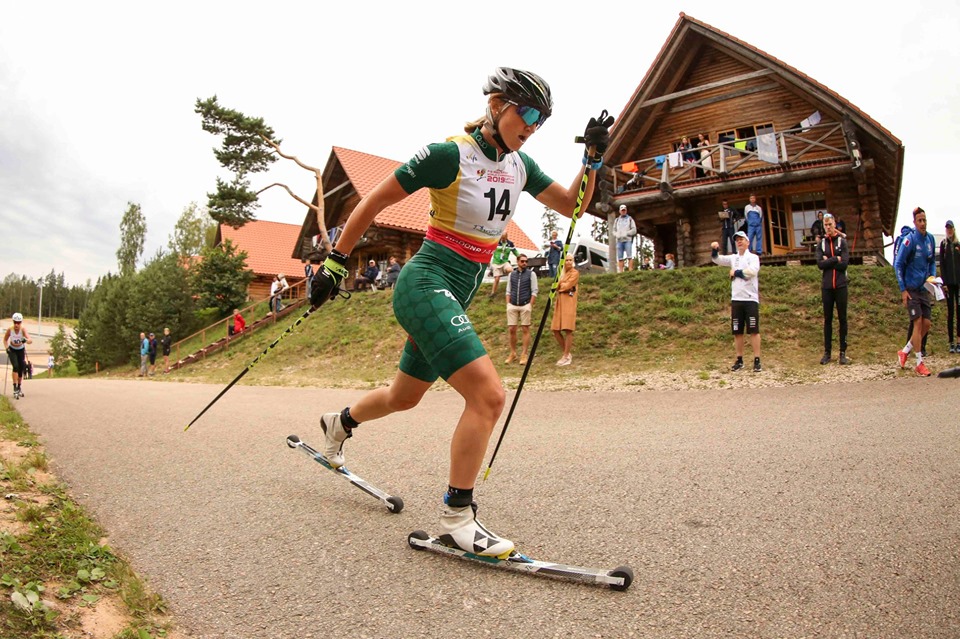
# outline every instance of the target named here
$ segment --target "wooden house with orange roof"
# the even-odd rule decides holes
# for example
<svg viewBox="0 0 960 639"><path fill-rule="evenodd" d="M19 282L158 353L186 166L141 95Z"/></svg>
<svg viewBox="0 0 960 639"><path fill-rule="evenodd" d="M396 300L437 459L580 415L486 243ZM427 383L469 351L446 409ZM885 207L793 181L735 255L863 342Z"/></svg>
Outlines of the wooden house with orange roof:
<svg viewBox="0 0 960 639"><path fill-rule="evenodd" d="M402 265L418 251L426 234L430 206L428 190L422 189L381 212L351 253L349 267L353 278L372 258L384 269L389 257L394 255ZM397 161L341 147L333 147L323 173L325 223L335 245L336 236L359 201L403 163ZM314 211L308 210L298 236L290 243L293 259L319 262L322 258L317 237L319 230ZM515 222L511 220L507 230L508 236L520 250L535 251L539 248L520 228ZM312 203L317 204L316 192Z"/></svg>
<svg viewBox="0 0 960 639"><path fill-rule="evenodd" d="M291 287L298 281L304 278L303 266L300 260L288 257L284 250L299 237L300 227L294 224L290 224L260 220L253 220L236 229L226 224L221 224L216 232L215 245L219 245L227 239L239 250L247 253L246 265L255 275L248 288L248 299L259 300L269 296L271 284L276 275L283 274Z"/></svg>
<svg viewBox="0 0 960 639"><path fill-rule="evenodd" d="M642 234L654 240L657 262L662 262L665 253L675 253L679 267L710 263L710 243L721 239L719 213L723 199L741 211L753 193L763 210L763 263L813 263L810 229L819 211L830 212L845 222L853 262L883 263L884 234L893 236L903 171L904 147L899 139L841 95L786 63L733 36L681 13L678 21L612 129L599 198L595 198L589 211L612 222L619 205L625 204ZM677 152L677 143L685 136L695 143L705 133L710 143L685 154Z"/></svg>

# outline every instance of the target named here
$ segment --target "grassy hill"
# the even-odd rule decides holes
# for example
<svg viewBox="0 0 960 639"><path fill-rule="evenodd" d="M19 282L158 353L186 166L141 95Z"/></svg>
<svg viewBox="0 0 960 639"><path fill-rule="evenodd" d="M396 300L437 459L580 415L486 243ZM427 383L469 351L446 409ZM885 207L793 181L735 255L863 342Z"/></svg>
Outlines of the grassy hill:
<svg viewBox="0 0 960 639"><path fill-rule="evenodd" d="M702 376L726 370L735 355L729 328L729 280L725 268L708 267L582 276L573 366L561 368L553 366L561 352L548 329L542 335L531 377L567 380L625 373L697 371ZM244 383L293 385L374 386L392 378L406 336L393 317L390 291L356 293L351 300L330 302L289 335L245 377ZM822 313L819 270L806 267L765 267L760 274L762 352L765 374L783 375L819 372L822 352ZM879 364L893 368L895 350L904 344L907 321L892 269L872 266L850 266L849 355L857 365ZM228 351L169 375L175 379L228 383L297 318L292 316L231 346ZM486 284L468 311L472 322L509 387L521 375L522 367L502 363L508 351L503 295L490 300ZM935 307L928 351L947 358L943 308ZM542 294L535 310L534 333L547 296ZM834 337L834 357L840 350Z"/></svg>

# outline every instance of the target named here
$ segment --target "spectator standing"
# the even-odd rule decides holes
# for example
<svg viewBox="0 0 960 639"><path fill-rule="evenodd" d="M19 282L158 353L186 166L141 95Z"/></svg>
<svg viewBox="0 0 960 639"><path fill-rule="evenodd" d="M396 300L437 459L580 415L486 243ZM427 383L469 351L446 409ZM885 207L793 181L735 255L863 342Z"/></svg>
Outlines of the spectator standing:
<svg viewBox="0 0 960 639"><path fill-rule="evenodd" d="M699 141L698 146L699 150L700 163L703 168L698 168L698 177L710 177L710 173L706 169L713 169L712 153L709 149L710 143L709 136L705 133L701 133L699 136Z"/></svg>
<svg viewBox="0 0 960 639"><path fill-rule="evenodd" d="M945 238L941 242L939 252L939 261L941 278L944 284L947 306L947 328L950 353L960 353L960 302L958 302L960 290L960 243L957 239L953 221L947 220L945 227Z"/></svg>
<svg viewBox="0 0 960 639"><path fill-rule="evenodd" d="M737 371L743 368L744 340L744 333L749 334L754 357L753 372L761 372L759 318L759 293L758 278L760 266L759 257L749 251L749 240L746 233L739 231L735 234L737 253L729 256L719 256L719 243L712 242L712 261L716 264L729 267L729 274L731 282L731 326L735 341L736 359L730 370Z"/></svg>
<svg viewBox="0 0 960 639"><path fill-rule="evenodd" d="M148 370L149 340L144 332L139 333L140 353L140 369L138 377L146 377Z"/></svg>
<svg viewBox="0 0 960 639"><path fill-rule="evenodd" d="M358 275L354 283L353 291L356 292L364 285L368 285L371 291L375 290L376 282L380 272L375 260L371 259L368 263L367 267L362 274Z"/></svg>
<svg viewBox="0 0 960 639"><path fill-rule="evenodd" d="M386 274L386 286L389 288L393 288L399 277L402 267L398 262L396 257L390 256Z"/></svg>
<svg viewBox="0 0 960 639"><path fill-rule="evenodd" d="M814 242L814 250L817 246L819 244L825 233L824 224L824 215L823 211L817 211L817 218L810 227L810 234L811 238Z"/></svg>
<svg viewBox="0 0 960 639"><path fill-rule="evenodd" d="M551 279L555 278L560 263L560 259L563 252L563 242L558 239L558 231L555 230L551 232L551 238L547 248L548 252L547 257L547 262L549 269Z"/></svg>
<svg viewBox="0 0 960 639"><path fill-rule="evenodd" d="M665 256L665 262L662 268L664 270L674 270L675 266L675 256L671 253L667 253Z"/></svg>
<svg viewBox="0 0 960 639"><path fill-rule="evenodd" d="M757 204L757 200L755 194L750 194L749 199L749 203L745 206L744 210L747 226L747 232L750 245L749 246L750 251L759 257L763 252L763 212L761 207Z"/></svg>
<svg viewBox="0 0 960 639"><path fill-rule="evenodd" d="M508 239L506 231L504 231L493 253L491 261L491 271L494 279L491 294L491 298L495 296L498 286L501 277L508 275L512 272L513 268L509 261L511 254L519 258L520 254L515 247L514 243Z"/></svg>
<svg viewBox="0 0 960 639"><path fill-rule="evenodd" d="M54 372L55 364L55 360L53 354L49 352L47 361L48 369L47 367L48 373L48 377L52 377Z"/></svg>
<svg viewBox="0 0 960 639"><path fill-rule="evenodd" d="M904 240L913 232L914 228L905 224L901 229L901 233L895 240L893 246L893 255L894 263L896 262L896 258L902 245ZM908 329L906 333L906 339L908 343L910 341L914 326L914 320L911 318L908 324ZM921 353L925 358L928 334L923 337L921 348Z"/></svg>
<svg viewBox="0 0 960 639"><path fill-rule="evenodd" d="M632 270L633 254L633 243L637 233L636 223L628 213L626 205L620 205L619 210L619 215L614 222L614 237L616 242L618 265L619 272L623 272L628 270Z"/></svg>
<svg viewBox="0 0 960 639"><path fill-rule="evenodd" d="M33 365L29 357L25 352L26 362L26 373L27 379L33 379Z"/></svg>
<svg viewBox="0 0 960 639"><path fill-rule="evenodd" d="M687 136L682 136L681 141L676 150L682 152L682 157L685 163L696 163L699 154L694 150L694 145L692 144Z"/></svg>
<svg viewBox="0 0 960 639"><path fill-rule="evenodd" d="M282 303L282 298L283 294L290 288L284 274L280 273L277 277L278 277L277 309L278 314L284 307Z"/></svg>
<svg viewBox="0 0 960 639"><path fill-rule="evenodd" d="M155 372L155 364L158 352L158 342L153 331L149 335L148 347L149 369L149 376L154 376Z"/></svg>
<svg viewBox="0 0 960 639"><path fill-rule="evenodd" d="M832 342L833 309L836 305L839 327L839 343L840 347L839 362L843 366L850 363L846 356L847 344L847 308L848 302L847 269L849 262L849 249L846 239L839 235L836 229L834 216L828 214L823 217L824 236L815 246L817 264L822 272L822 283L821 287L824 321L823 331L824 339L824 354L820 362L822 366L831 362Z"/></svg>
<svg viewBox="0 0 960 639"><path fill-rule="evenodd" d="M915 230L903 241L894 264L903 304L907 309L913 326L910 337L904 347L898 351L899 366L904 369L911 349L915 352L917 364L914 370L918 375L926 377L932 375L923 362L922 339L928 333L931 323L932 296L924 287L927 279L936 275L935 243L932 235L926 232L927 221L925 211L918 206L913 212Z"/></svg>
<svg viewBox="0 0 960 639"><path fill-rule="evenodd" d="M161 339L161 348L164 359L164 372L168 373L170 369L169 366L169 357L171 352L172 342L172 336L169 328L165 326L163 335Z"/></svg>
<svg viewBox="0 0 960 639"><path fill-rule="evenodd" d="M530 332L531 317L534 304L538 291L537 277L533 271L527 268L527 256L521 255L518 259L517 268L510 273L507 279L506 302L508 333L510 352L505 362L509 364L517 358L516 346L517 340L517 325L522 329L522 350L519 361L522 366L527 363Z"/></svg>
<svg viewBox="0 0 960 639"><path fill-rule="evenodd" d="M721 210L718 214L721 222L721 250L722 254L727 255L732 254L734 250L734 242L733 238L735 231L740 229L735 229L735 223L736 211L730 207L727 200L723 200Z"/></svg>
<svg viewBox="0 0 960 639"><path fill-rule="evenodd" d="M580 273L575 267L573 255L566 255L564 261L563 271L559 280L555 298L554 316L551 325L551 329L562 351L562 357L556 362L557 366L565 366L572 363L572 352L573 334L576 328L576 319L578 299L578 285Z"/></svg>
<svg viewBox="0 0 960 639"><path fill-rule="evenodd" d="M281 291L280 276L276 275L271 283L270 296L270 300L271 308L274 313L279 313L282 308L281 303Z"/></svg>

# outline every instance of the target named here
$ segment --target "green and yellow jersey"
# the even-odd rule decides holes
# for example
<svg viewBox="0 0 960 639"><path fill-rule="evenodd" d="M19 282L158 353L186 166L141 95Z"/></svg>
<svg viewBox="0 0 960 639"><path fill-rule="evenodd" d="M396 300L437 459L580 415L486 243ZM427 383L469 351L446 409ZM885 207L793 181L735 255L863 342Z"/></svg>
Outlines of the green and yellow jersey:
<svg viewBox="0 0 960 639"><path fill-rule="evenodd" d="M409 161L395 171L396 178L408 194L425 187L430 189L431 208L426 238L450 249L473 262L488 263L498 242L514 213L521 193L525 191L536 197L553 182L530 157L521 151L500 155L495 147L485 142L479 128L472 133L452 137L443 143L430 144L422 149Z"/></svg>

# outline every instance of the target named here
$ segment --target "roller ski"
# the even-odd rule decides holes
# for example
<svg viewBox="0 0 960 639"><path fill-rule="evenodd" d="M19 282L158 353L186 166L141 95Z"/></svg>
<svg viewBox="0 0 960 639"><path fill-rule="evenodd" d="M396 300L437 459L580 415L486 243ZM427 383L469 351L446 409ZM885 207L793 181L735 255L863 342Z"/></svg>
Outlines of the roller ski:
<svg viewBox="0 0 960 639"><path fill-rule="evenodd" d="M606 585L615 590L622 591L629 587L633 579L633 571L627 566L621 566L609 571L545 562L529 558L516 550L513 543L494 534L476 520L476 503L460 508L445 507L441 517L441 535L434 537L421 530L413 531L408 537L408 544L415 550L427 550L512 570L569 580Z"/></svg>
<svg viewBox="0 0 960 639"><path fill-rule="evenodd" d="M25 396L21 389L19 385L15 386L14 387L13 393L13 397L15 400L19 400L20 398Z"/></svg>
<svg viewBox="0 0 960 639"><path fill-rule="evenodd" d="M383 502L391 513L397 514L402 511L404 504L400 497L390 495L371 485L345 468L342 464L342 455L340 458L341 464L336 466L322 454L304 442L296 435L289 435L285 441L290 448L301 450L323 466L344 478L359 489Z"/></svg>

